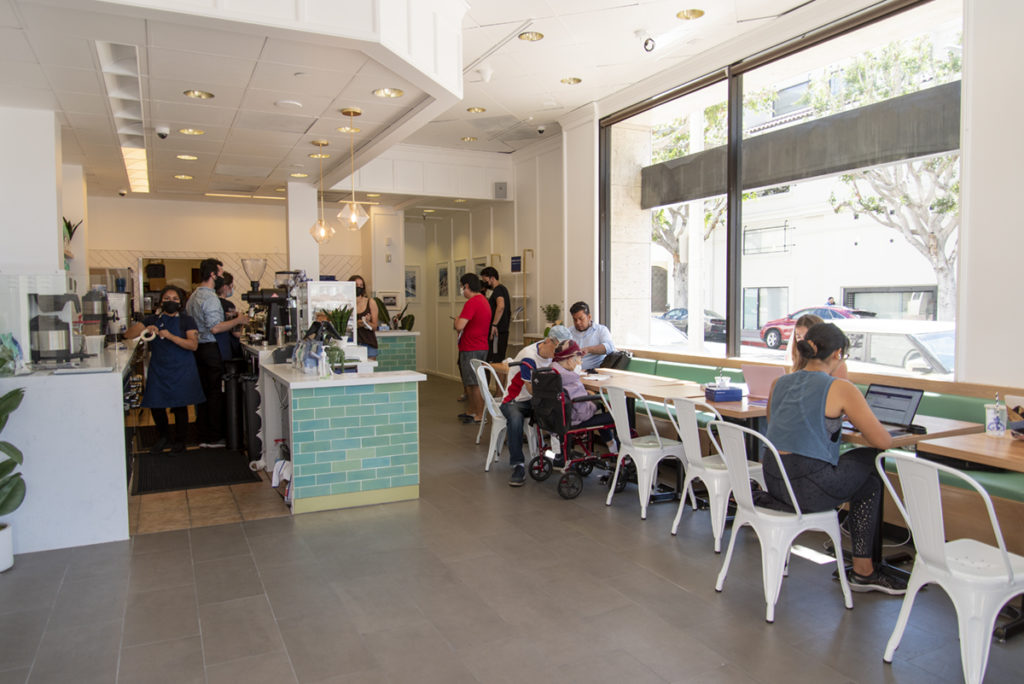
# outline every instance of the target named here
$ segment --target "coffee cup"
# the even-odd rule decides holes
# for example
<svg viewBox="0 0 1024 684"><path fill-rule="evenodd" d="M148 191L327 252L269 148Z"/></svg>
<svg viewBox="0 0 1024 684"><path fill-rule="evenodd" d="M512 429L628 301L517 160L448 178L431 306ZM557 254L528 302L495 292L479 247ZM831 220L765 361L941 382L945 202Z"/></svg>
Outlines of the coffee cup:
<svg viewBox="0 0 1024 684"><path fill-rule="evenodd" d="M729 376L723 376L715 376L716 387L720 389L727 389L730 385L730 380Z"/></svg>
<svg viewBox="0 0 1024 684"><path fill-rule="evenodd" d="M1007 409L1005 404L1001 403L995 403L993 404L985 404L985 427L986 435L998 438L1004 437L1006 432L1007 418Z"/></svg>

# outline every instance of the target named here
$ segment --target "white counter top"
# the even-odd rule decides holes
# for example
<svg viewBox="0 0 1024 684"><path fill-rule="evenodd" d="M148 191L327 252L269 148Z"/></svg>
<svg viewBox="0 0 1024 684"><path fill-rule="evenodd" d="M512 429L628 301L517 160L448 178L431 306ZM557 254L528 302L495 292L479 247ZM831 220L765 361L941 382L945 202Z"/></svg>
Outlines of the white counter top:
<svg viewBox="0 0 1024 684"><path fill-rule="evenodd" d="M289 363L283 364L262 364L261 369L279 381L287 385L292 389L355 385L412 382L419 382L427 379L425 374L412 371L398 371L334 374L330 378L322 379L315 375L306 374L296 369Z"/></svg>
<svg viewBox="0 0 1024 684"><path fill-rule="evenodd" d="M126 340L116 345L112 343L105 346L103 350L99 355L74 360L69 368L34 370L28 374L15 376L19 379L24 378L34 378L54 376L112 373L118 373L123 376L129 369L129 364L136 348L140 342L138 337L130 340ZM119 346L124 348L118 350Z"/></svg>

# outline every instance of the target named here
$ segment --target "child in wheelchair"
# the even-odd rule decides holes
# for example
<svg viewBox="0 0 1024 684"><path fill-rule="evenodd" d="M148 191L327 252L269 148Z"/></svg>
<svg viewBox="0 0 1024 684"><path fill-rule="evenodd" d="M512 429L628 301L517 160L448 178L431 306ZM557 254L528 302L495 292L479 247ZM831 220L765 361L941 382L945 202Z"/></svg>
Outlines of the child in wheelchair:
<svg viewBox="0 0 1024 684"><path fill-rule="evenodd" d="M538 429L548 434L550 445L542 454L531 461L527 470L536 481L546 480L557 467L562 473L558 486L559 494L565 498L575 498L582 490L584 477L589 476L596 464L607 469L609 460L613 469L617 446L613 434L613 422L600 396L588 394L580 379L582 353L576 342L570 340L562 343L556 351L551 368L535 371L533 382L533 420ZM609 453L598 454L596 447L599 442L606 445Z"/></svg>

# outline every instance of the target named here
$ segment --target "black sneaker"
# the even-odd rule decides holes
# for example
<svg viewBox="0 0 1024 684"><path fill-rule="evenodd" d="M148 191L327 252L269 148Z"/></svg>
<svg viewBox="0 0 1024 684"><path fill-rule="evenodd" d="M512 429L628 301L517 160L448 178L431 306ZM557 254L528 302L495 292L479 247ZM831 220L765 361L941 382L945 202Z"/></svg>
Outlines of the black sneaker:
<svg viewBox="0 0 1024 684"><path fill-rule="evenodd" d="M176 441L171 445L170 449L172 453L182 453L186 451L186 447L184 441Z"/></svg>
<svg viewBox="0 0 1024 684"><path fill-rule="evenodd" d="M520 487L524 485L525 481L525 467L522 463L514 466L508 484L513 487Z"/></svg>
<svg viewBox="0 0 1024 684"><path fill-rule="evenodd" d="M166 437L160 437L150 448L149 453L152 455L158 455L167 447L168 441Z"/></svg>
<svg viewBox="0 0 1024 684"><path fill-rule="evenodd" d="M901 595L905 594L907 587L906 581L876 569L871 575L865 576L860 575L851 569L848 573L848 579L851 591L860 592L876 591L892 595Z"/></svg>

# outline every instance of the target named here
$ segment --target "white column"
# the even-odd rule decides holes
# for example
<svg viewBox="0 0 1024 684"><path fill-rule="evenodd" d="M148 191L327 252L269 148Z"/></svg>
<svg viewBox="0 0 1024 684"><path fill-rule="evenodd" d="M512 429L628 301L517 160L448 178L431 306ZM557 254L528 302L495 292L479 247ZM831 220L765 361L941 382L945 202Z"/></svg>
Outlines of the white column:
<svg viewBox="0 0 1024 684"><path fill-rule="evenodd" d="M83 167L77 165L62 165L62 197L61 216L67 218L73 225L82 221L68 248L73 255L69 260L69 274L74 281L74 291L81 297L89 290L87 187Z"/></svg>
<svg viewBox="0 0 1024 684"><path fill-rule="evenodd" d="M307 276L313 280L319 280L319 246L310 233L310 229L317 220L319 215L316 186L300 182L289 182L287 186L287 230L288 264L289 270L304 270ZM325 215L325 219L331 222L335 217Z"/></svg>
<svg viewBox="0 0 1024 684"><path fill-rule="evenodd" d="M60 202L61 165L60 126L53 112L48 111L0 108L0 148L3 152L3 159L0 163L0 206L3 210L0 232L3 248L0 252L0 271L28 273L52 273L63 269L63 247Z"/></svg>

